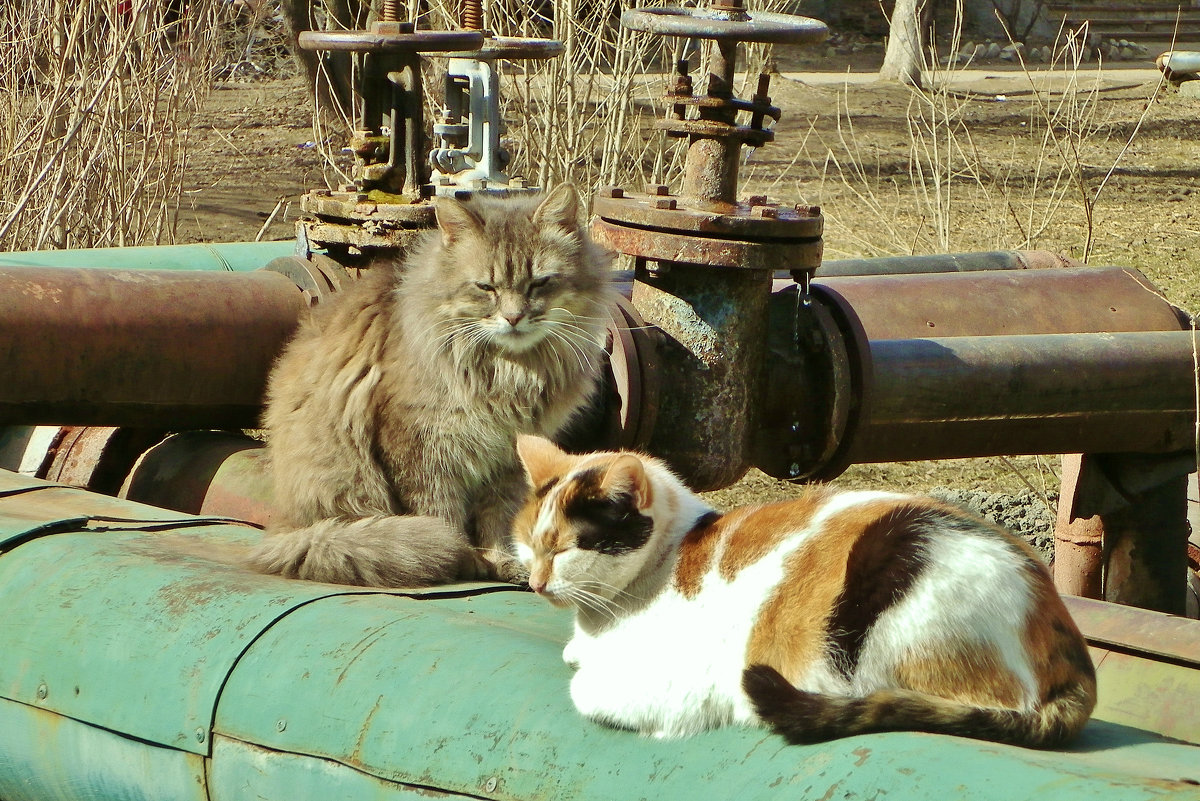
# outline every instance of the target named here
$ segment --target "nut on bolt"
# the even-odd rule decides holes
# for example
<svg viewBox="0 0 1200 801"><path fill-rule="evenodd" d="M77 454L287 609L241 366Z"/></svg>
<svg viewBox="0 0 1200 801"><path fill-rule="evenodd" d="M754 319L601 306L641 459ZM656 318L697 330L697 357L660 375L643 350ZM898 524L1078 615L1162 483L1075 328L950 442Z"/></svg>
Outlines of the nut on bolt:
<svg viewBox="0 0 1200 801"><path fill-rule="evenodd" d="M612 186L601 187L598 194L602 197L616 199L620 199L624 197L624 190L620 187Z"/></svg>
<svg viewBox="0 0 1200 801"><path fill-rule="evenodd" d="M645 187L646 194L654 196L670 196L670 191L668 185L662 184L648 183Z"/></svg>
<svg viewBox="0 0 1200 801"><path fill-rule="evenodd" d="M652 204L654 208L658 209L673 210L677 208L677 202L675 198L655 198Z"/></svg>

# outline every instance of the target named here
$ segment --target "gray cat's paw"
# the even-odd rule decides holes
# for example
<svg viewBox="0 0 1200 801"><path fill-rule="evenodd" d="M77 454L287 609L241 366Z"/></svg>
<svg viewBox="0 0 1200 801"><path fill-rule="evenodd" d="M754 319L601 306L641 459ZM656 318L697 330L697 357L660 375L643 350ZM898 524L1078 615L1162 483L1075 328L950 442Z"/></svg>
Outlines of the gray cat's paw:
<svg viewBox="0 0 1200 801"><path fill-rule="evenodd" d="M508 557L500 560L495 564L496 575L497 579L503 581L517 585L524 586L528 584L529 576L529 570L515 558Z"/></svg>

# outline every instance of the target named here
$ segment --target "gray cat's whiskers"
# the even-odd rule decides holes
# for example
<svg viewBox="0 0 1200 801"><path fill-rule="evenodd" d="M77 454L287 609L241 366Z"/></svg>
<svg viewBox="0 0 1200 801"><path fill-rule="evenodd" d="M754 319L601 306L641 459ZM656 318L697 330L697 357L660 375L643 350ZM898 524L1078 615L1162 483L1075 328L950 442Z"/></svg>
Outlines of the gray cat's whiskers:
<svg viewBox="0 0 1200 801"><path fill-rule="evenodd" d="M573 339L572 335L569 331L565 332L552 325L547 325L547 336L564 343L572 350L578 362L581 369L588 370L592 369L593 365L590 357L580 344ZM590 340L583 341L590 343Z"/></svg>

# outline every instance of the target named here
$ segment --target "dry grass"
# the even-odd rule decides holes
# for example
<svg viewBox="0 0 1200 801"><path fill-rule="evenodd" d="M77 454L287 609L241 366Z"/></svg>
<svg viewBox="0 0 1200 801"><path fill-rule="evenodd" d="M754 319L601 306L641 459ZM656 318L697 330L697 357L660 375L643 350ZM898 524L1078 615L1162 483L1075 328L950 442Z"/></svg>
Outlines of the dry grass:
<svg viewBox="0 0 1200 801"><path fill-rule="evenodd" d="M8 250L140 244L171 241L187 154L187 123L208 87L216 49L213 35L219 24L217 0L192 0L182 16L169 0L134 0L126 5L103 0L23 0L0 5L0 38L6 56L0 60L0 180L7 192L0 204L0 249Z"/></svg>

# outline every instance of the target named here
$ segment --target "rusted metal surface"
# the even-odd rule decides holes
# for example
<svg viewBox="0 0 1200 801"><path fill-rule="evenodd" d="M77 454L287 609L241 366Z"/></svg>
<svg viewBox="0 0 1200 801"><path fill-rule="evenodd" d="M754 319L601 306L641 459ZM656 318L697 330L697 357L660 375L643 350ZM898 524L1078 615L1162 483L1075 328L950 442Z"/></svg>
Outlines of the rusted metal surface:
<svg viewBox="0 0 1200 801"><path fill-rule="evenodd" d="M1118 604L1067 596L1064 602L1092 649L1100 690L1096 715L1125 725L1147 728L1184 741L1200 743L1200 716L1196 715L1193 700L1200 692L1200 621Z"/></svg>
<svg viewBox="0 0 1200 801"><path fill-rule="evenodd" d="M194 431L175 434L144 453L128 474L120 490L119 497L180 512L228 517L264 526L270 522L272 515L272 487L262 442L243 436L219 431Z"/></svg>
<svg viewBox="0 0 1200 801"><path fill-rule="evenodd" d="M644 8L627 10L622 13L621 24L628 29L653 33L665 36L748 42L800 44L818 44L828 37L828 28L824 23L813 19L791 15L754 11L748 13L736 10L685 8Z"/></svg>
<svg viewBox="0 0 1200 801"><path fill-rule="evenodd" d="M336 191L318 188L301 197L301 210L330 219L410 228L431 228L435 223L434 211L431 205L424 203L412 203L401 197L377 190L369 191Z"/></svg>
<svg viewBox="0 0 1200 801"><path fill-rule="evenodd" d="M823 261L816 271L816 278L876 275L905 275L935 273L1065 268L1085 266L1075 260L1054 252L1038 251L1000 251L887 257ZM789 271L779 270L776 274L777 279L789 279Z"/></svg>
<svg viewBox="0 0 1200 801"><path fill-rule="evenodd" d="M714 208L691 207L674 197L666 186L652 185L646 193L631 192L617 187L603 187L593 201L593 212L601 218L652 229L694 234L704 237L756 240L761 239L794 240L819 239L823 233L823 220L819 210L807 205L786 206L767 202L766 197L754 197L738 202Z"/></svg>
<svg viewBox="0 0 1200 801"><path fill-rule="evenodd" d="M865 391L861 383L867 375L856 361L862 345L854 341L855 335L833 319L834 310L804 295L795 283L771 296L767 363L763 379L770 392L764 392L761 422L757 433L754 464L776 478L796 479L802 476L816 480L826 473L834 476L846 467L839 454L853 437L858 420L858 405Z"/></svg>
<svg viewBox="0 0 1200 801"><path fill-rule="evenodd" d="M0 376L0 423L141 426L154 428L253 427L257 424L267 371L307 306L299 287L282 275L266 271L243 273L167 271L135 271L29 267L0 270Z"/></svg>
<svg viewBox="0 0 1200 801"><path fill-rule="evenodd" d="M1121 453L1092 453L1064 457L1064 473L1056 532L1055 584L1077 594L1175 614L1186 613L1188 583L1178 577L1188 575L1187 479L1195 467L1195 452L1190 448L1171 454Z"/></svg>
<svg viewBox="0 0 1200 801"><path fill-rule="evenodd" d="M782 261L801 264L819 263L823 247L822 240L795 242L752 241L703 237L686 233L673 233L660 230L641 229L597 219L593 221L591 229L594 237L599 243L616 251L660 262L690 264L751 271L768 271Z"/></svg>
<svg viewBox="0 0 1200 801"><path fill-rule="evenodd" d="M870 340L1020 334L1082 333L1181 330L1179 314L1140 272L1129 268L1108 267L1081 268L825 278L816 281L830 297L859 318Z"/></svg>
<svg viewBox="0 0 1200 801"><path fill-rule="evenodd" d="M656 424L660 381L658 363L659 333L650 328L629 301L622 296L609 311L610 363L616 390L621 399L618 444L623 448L635 449L644 447L648 442Z"/></svg>
<svg viewBox="0 0 1200 801"><path fill-rule="evenodd" d="M1186 612L1187 566L1186 476L1182 475L1130 498L1127 506L1103 516L1105 550L1108 556L1104 579L1104 598L1113 602L1178 615Z"/></svg>
<svg viewBox="0 0 1200 801"><path fill-rule="evenodd" d="M684 264L675 264L656 275L640 268L633 289L633 303L647 322L655 326L665 335L659 350L660 397L659 418L650 441L650 450L667 458L697 490L726 486L742 476L751 463L753 441L761 409L758 391L765 350L770 273L763 270L715 270Z"/></svg>
<svg viewBox="0 0 1200 801"><path fill-rule="evenodd" d="M850 454L853 462L871 462L1002 454L1107 451L1172 452L1187 448L1192 443L1195 409L1191 342L1187 332L1138 332L1114 334L1073 334L880 340L871 342L872 393L863 399L864 421Z"/></svg>
<svg viewBox="0 0 1200 801"><path fill-rule="evenodd" d="M141 453L164 438L166 431L161 429L68 426L60 428L59 434L48 450L49 463L36 473L38 477L55 482L88 489L105 494L114 494L132 465Z"/></svg>
<svg viewBox="0 0 1200 801"><path fill-rule="evenodd" d="M413 30L412 25L401 25L391 31L380 23L373 30L303 31L298 34L298 44L302 49L318 51L344 51L381 54L412 53L427 53L474 50L483 45L484 37L480 31L455 31Z"/></svg>
<svg viewBox="0 0 1200 801"><path fill-rule="evenodd" d="M1061 461L1060 497L1055 528L1053 575L1055 584L1060 593L1091 599L1103 599L1104 537L1104 526L1099 514L1081 518L1072 515L1073 501L1077 494L1083 459L1083 454L1064 454Z"/></svg>
<svg viewBox="0 0 1200 801"><path fill-rule="evenodd" d="M1077 597L1069 596L1063 598L1070 613L1091 645L1134 652L1200 669L1200 621L1124 605Z"/></svg>
<svg viewBox="0 0 1200 801"><path fill-rule="evenodd" d="M818 208L775 205L763 197L738 202L738 174L741 144L763 145L774 137L763 121L779 118L781 111L771 104L769 75L760 76L754 96L748 101L732 96L738 41L818 42L828 34L824 24L803 18L745 12L738 0L705 10L661 9L626 11L621 20L630 29L710 39L705 87L695 94L687 60L680 61L666 97L668 112L658 127L689 140L680 191L675 195L664 185L650 186L644 195L608 186L597 199L593 233L598 241L619 252L634 256L637 266L631 300L643 317L665 335L659 353L661 381L657 424L650 438L650 449L668 460L696 488L713 489L740 479L762 447L760 390L766 350L766 321L772 270L784 264L798 273L809 273L821 262L823 221ZM738 124L738 114L749 114L748 124Z"/></svg>
<svg viewBox="0 0 1200 801"><path fill-rule="evenodd" d="M445 57L485 60L510 59L548 59L560 56L566 50L563 42L552 39L506 36L487 36L483 41L482 45L475 49L439 54Z"/></svg>
<svg viewBox="0 0 1200 801"><path fill-rule="evenodd" d="M797 325L820 328L819 338L846 342L849 378L812 380L805 393L849 394L849 416L838 448L824 463L817 456L826 437L826 418L806 410L832 406L799 400L794 383L774 367L764 393L774 429L780 427L787 403L794 403L787 423L799 423L812 460L762 457L767 468L780 478L832 477L849 463L1019 453L1070 453L1082 450L1168 452L1188 447L1194 415L1190 335L1180 331L1176 310L1135 271L1116 268L1063 269L824 278L811 282L812 301L830 310L834 324L802 319L808 307L795 304L795 284L776 280L772 337L783 337ZM765 434L766 442L780 435L775 429Z"/></svg>

